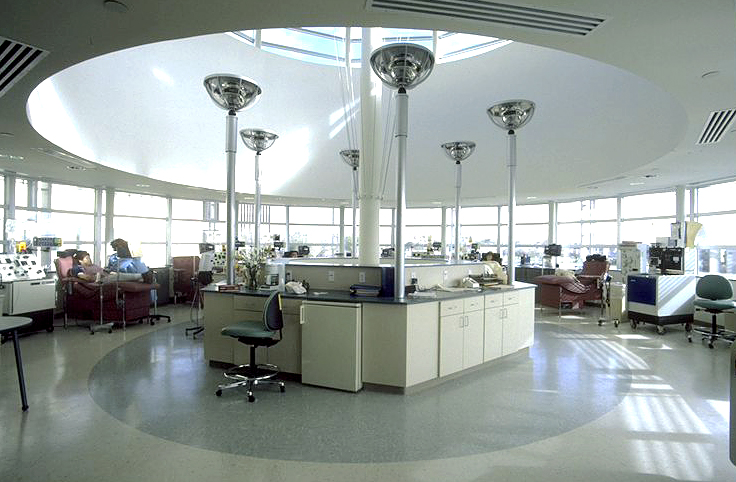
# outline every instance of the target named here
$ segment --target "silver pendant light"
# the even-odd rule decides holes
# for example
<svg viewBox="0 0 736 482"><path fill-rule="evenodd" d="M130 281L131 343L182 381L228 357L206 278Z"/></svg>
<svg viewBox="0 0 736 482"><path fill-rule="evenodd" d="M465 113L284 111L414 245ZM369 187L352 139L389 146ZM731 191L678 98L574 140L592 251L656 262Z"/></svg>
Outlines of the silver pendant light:
<svg viewBox="0 0 736 482"><path fill-rule="evenodd" d="M256 250L260 249L260 223L261 201L260 169L259 164L261 152L269 148L279 136L270 130L249 128L240 131L240 135L246 147L256 152L255 159L255 195L254 218L254 241L253 245Z"/></svg>
<svg viewBox="0 0 736 482"><path fill-rule="evenodd" d="M486 111L493 123L508 133L509 197L508 218L509 216L508 239L508 262L507 266L508 284L513 284L515 277L514 213L516 202L516 136L515 132L530 121L535 109L535 103L528 100L516 99L502 102L492 106Z"/></svg>
<svg viewBox="0 0 736 482"><path fill-rule="evenodd" d="M340 151L340 155L344 162L351 167L352 197L352 230L351 253L351 257L356 258L356 228L357 224L356 215L357 207L358 187L359 150L355 149L348 149Z"/></svg>
<svg viewBox="0 0 736 482"><path fill-rule="evenodd" d="M237 149L237 112L255 104L262 92L261 88L249 79L240 76L228 74L214 74L204 78L204 86L212 100L221 108L227 111L226 122L226 146L227 172L227 235L226 258L226 282L234 285L235 275L234 267L235 235L237 227L237 206L235 196L235 161Z"/></svg>
<svg viewBox="0 0 736 482"><path fill-rule="evenodd" d="M408 95L406 91L418 85L428 77L434 65L434 57L431 51L419 45L407 43L387 44L377 49L371 54L370 61L373 71L386 86L398 90L397 97L397 128L396 135L398 141L397 190L395 266L394 289L394 298L403 299L405 295L404 250L403 235L403 214L406 202L405 195L405 177L406 149L408 130Z"/></svg>
<svg viewBox="0 0 736 482"><path fill-rule="evenodd" d="M460 251L459 247L460 237L460 206L462 179L462 167L461 162L468 158L475 151L476 143L469 141L458 141L441 144L441 146L450 159L454 161L456 165L456 192L455 215L455 241L454 256L456 264L460 262Z"/></svg>

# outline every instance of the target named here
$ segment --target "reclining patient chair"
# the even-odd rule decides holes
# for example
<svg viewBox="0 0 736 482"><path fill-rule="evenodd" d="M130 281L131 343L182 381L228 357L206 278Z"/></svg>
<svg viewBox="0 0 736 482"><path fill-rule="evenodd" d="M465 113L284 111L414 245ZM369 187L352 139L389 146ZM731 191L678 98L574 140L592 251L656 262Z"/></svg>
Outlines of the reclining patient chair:
<svg viewBox="0 0 736 482"><path fill-rule="evenodd" d="M602 256L593 255L588 257L584 263L582 271L574 277L551 275L537 276L533 281L540 286L540 304L561 309L563 305L570 305L572 309L579 309L583 307L585 301L602 301L603 291L603 283L607 277L609 262Z"/></svg>
<svg viewBox="0 0 736 482"><path fill-rule="evenodd" d="M89 329L94 333L94 328L103 326L111 332L112 324L120 324L124 326L131 321L147 321L151 322L149 314L151 299L151 290L157 288L156 284L133 281L116 281L110 280L105 283L88 282L73 276L69 276L72 265L72 256L62 256L54 259L59 285L58 291L63 297L64 325L66 326L69 315L79 319L94 320Z"/></svg>

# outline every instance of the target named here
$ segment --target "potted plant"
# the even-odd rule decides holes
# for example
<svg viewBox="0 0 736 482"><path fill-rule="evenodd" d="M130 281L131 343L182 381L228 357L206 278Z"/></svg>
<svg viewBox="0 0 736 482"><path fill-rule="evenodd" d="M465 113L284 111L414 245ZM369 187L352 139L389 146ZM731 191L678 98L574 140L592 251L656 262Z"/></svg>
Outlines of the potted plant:
<svg viewBox="0 0 736 482"><path fill-rule="evenodd" d="M244 280L246 285L247 289L254 290L258 289L260 272L266 261L268 249L264 248L257 249L252 248L247 252L239 252L236 256L236 274Z"/></svg>

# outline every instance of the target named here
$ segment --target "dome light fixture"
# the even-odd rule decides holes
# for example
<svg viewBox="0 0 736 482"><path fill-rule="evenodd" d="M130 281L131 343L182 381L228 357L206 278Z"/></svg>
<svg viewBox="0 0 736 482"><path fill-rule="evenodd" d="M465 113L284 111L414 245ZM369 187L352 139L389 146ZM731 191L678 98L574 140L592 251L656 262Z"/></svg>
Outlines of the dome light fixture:
<svg viewBox="0 0 736 482"><path fill-rule="evenodd" d="M398 144L396 217L395 236L395 266L394 297L400 300L405 298L405 271L404 267L405 247L403 241L403 232L404 224L403 213L406 207L405 182L406 149L408 132L408 97L407 90L415 87L427 79L434 65L434 55L430 50L419 45L408 43L396 43L384 45L373 51L370 57L371 68L374 72L385 85L398 90L397 95L396 135Z"/></svg>
<svg viewBox="0 0 736 482"><path fill-rule="evenodd" d="M455 221L455 233L454 254L455 262L460 263L460 206L462 179L462 167L461 162L467 159L475 150L476 144L471 141L456 141L442 144L441 146L449 158L455 162L456 168L456 186Z"/></svg>
<svg viewBox="0 0 736 482"><path fill-rule="evenodd" d="M508 144L509 190L508 219L508 284L513 284L515 277L514 213L516 202L516 169L517 165L516 154L516 136L515 131L526 125L531 119L535 110L535 103L531 101L522 99L514 99L498 103L487 109L487 114L493 123L508 133Z"/></svg>
<svg viewBox="0 0 736 482"><path fill-rule="evenodd" d="M244 77L230 74L214 74L206 77L203 82L206 90L210 97L217 106L227 111L226 122L227 193L227 234L226 257L226 284L234 284L235 280L235 236L237 225L237 206L235 196L235 167L237 147L237 118L236 113L255 104L262 93L261 88L252 81Z"/></svg>
<svg viewBox="0 0 736 482"><path fill-rule="evenodd" d="M240 135L245 145L250 149L256 152L255 159L255 180L254 237L254 247L256 250L260 249L260 222L261 200L260 169L259 165L261 152L272 146L276 139L278 139L278 135L269 130L249 128L240 131Z"/></svg>

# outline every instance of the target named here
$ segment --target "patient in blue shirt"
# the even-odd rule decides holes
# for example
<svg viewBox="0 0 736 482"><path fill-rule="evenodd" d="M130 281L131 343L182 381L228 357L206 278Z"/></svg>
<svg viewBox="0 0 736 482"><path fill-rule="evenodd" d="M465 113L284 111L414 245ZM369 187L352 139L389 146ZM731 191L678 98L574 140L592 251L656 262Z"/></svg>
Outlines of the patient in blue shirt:
<svg viewBox="0 0 736 482"><path fill-rule="evenodd" d="M152 282L152 275L144 262L139 257L133 257L126 241L120 238L111 241L111 247L116 251L108 259L106 271L122 273L136 273L142 275L144 281L148 282Z"/></svg>

